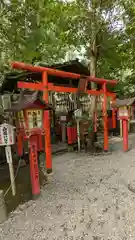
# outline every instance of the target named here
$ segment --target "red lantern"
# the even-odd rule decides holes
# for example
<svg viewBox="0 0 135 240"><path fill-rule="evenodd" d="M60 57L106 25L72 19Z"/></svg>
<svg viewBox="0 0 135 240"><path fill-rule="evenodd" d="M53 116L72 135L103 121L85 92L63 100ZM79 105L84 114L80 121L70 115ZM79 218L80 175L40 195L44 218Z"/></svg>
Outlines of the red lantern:
<svg viewBox="0 0 135 240"><path fill-rule="evenodd" d="M125 106L121 106L123 107L119 107L118 112L118 116L120 120L124 120L122 119L128 120L129 118L129 112L127 107Z"/></svg>

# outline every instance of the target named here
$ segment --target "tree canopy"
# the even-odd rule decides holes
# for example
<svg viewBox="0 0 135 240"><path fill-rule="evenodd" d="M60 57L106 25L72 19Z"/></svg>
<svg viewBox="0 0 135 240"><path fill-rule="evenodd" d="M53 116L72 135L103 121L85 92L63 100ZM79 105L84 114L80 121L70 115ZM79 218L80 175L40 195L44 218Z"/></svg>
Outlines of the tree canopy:
<svg viewBox="0 0 135 240"><path fill-rule="evenodd" d="M64 0L13 0L1 0L0 5L0 72L9 70L9 61L16 60L32 63L38 63L43 62L48 64L52 64L57 62L64 61L66 57L74 58L78 57L90 67L91 57L94 56L96 63L96 76L113 79L114 78L119 79L119 83L115 89L119 95L126 95L130 96L135 94L135 72L134 68L135 60L135 55L134 51L135 45L135 2L131 0Z"/></svg>

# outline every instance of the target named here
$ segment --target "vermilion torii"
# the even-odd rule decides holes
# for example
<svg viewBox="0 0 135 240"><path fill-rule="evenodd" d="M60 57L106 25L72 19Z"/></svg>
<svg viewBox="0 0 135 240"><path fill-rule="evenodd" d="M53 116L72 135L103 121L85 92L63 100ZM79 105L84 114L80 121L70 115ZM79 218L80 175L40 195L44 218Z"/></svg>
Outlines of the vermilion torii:
<svg viewBox="0 0 135 240"><path fill-rule="evenodd" d="M43 67L38 66L34 66L20 62L12 62L12 67L16 69L25 70L33 72L41 72L42 74L42 82L38 83L24 82L18 82L18 88L24 88L31 89L37 91L43 91L43 99L47 104L49 100L49 96L48 91L65 92L74 93L78 91L78 90L79 89L75 88L60 86L54 86L53 84L49 83L48 82L48 75L58 76L60 77L74 79L80 79L85 78L88 84L88 82L94 82L102 85L102 90L86 90L86 93L97 96L100 95L104 95L103 108L104 130L104 151L108 151L108 136L107 115L107 96L112 97L113 101L116 97L116 93L111 93L107 91L107 84L113 85L117 84L117 80L108 80L101 78L94 77L88 76L82 76L79 74L74 73L66 72L59 70ZM45 136L45 140L46 162L46 168L48 173L52 172L52 167L51 146L50 125L49 111L46 111L44 120ZM116 126L114 110L113 111L113 128L117 127Z"/></svg>

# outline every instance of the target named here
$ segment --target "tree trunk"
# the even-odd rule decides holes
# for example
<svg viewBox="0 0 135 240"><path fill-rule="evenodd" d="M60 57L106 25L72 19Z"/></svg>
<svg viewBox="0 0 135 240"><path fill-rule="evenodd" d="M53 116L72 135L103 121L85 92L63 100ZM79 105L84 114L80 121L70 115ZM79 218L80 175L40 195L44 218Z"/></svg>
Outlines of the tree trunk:
<svg viewBox="0 0 135 240"><path fill-rule="evenodd" d="M95 141L96 137L96 133L94 131L94 116L97 106L96 107L97 103L96 105L97 99L97 97L93 95L92 98L90 109L91 122L93 123L91 123L92 127L89 141L89 147L92 148L93 144ZM95 77L96 75L96 70L97 60L96 55L94 55L93 49L91 52L90 61L90 76ZM94 89L96 89L96 85L93 81L91 84L91 88ZM96 48L96 44L96 43L94 43L95 46L92 47Z"/></svg>
<svg viewBox="0 0 135 240"><path fill-rule="evenodd" d="M96 41L96 37L93 41L91 48L90 63L90 76L95 77L96 77L96 73L97 61L97 50ZM92 100L91 109L91 114L93 117L94 110L95 112L96 102L96 96L93 96ZM93 82L91 82L91 87L92 89L96 89L96 84Z"/></svg>
<svg viewBox="0 0 135 240"><path fill-rule="evenodd" d="M90 11L91 17L91 35L90 52L90 76L95 77L96 75L97 60L98 56L97 39L97 25L96 12L96 8L95 1L93 0L91 2L91 13ZM94 116L96 109L96 107L97 97L93 95L92 98L90 109L91 122L91 128L92 126L91 133L89 139L89 147L92 147L94 142L96 138L96 133L94 131ZM96 85L93 81L91 84L91 89L96 89Z"/></svg>

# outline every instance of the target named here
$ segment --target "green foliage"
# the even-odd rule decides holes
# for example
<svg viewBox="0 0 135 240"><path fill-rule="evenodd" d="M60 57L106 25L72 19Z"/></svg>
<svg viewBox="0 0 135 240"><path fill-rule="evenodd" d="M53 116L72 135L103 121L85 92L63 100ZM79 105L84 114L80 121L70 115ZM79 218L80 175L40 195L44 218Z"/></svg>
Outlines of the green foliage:
<svg viewBox="0 0 135 240"><path fill-rule="evenodd" d="M18 0L9 1L1 2L0 11L0 28L1 44L0 48L1 52L1 61L3 58L2 64L8 60L19 60L33 63L37 61L46 61L47 63L54 62L64 57L65 49L66 47L64 42L60 37L59 39L60 25L58 28L58 24L63 21L61 21L60 17L57 17L62 10L58 7L62 5L56 1L46 0L47 1L41 0L40 1L34 0L35 1L28 0L24 1Z"/></svg>

